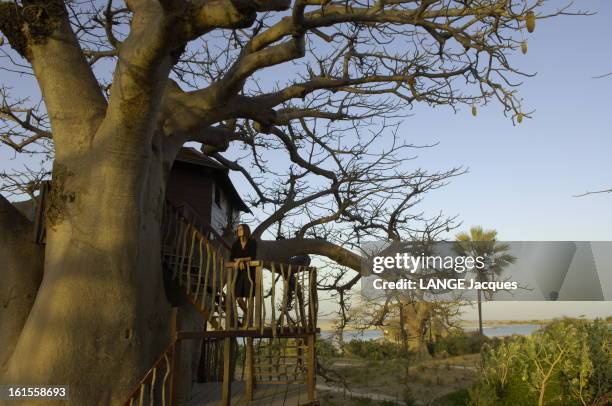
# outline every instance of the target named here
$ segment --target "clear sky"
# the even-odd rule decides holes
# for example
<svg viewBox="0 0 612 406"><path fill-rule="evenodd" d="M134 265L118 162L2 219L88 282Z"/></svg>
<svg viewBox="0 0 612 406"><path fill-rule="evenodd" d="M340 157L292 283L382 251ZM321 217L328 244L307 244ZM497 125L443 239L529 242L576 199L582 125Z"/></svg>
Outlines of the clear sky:
<svg viewBox="0 0 612 406"><path fill-rule="evenodd" d="M612 36L612 2L607 0L577 0L574 7L597 12L593 17L562 17L547 21L539 21L535 33L529 36L529 53L525 56L517 54L512 61L524 71L538 73L535 78L526 78L520 92L528 109L535 109L534 118L515 126L502 114L500 106L493 103L488 108L481 108L477 117L472 117L467 106L455 114L449 109L416 107L402 124L400 134L413 143L441 142L437 148L421 152L419 160L408 163L433 170L439 170L461 165L469 167L469 173L453 180L449 186L429 194L420 206L429 213L436 213L441 210L450 215L458 214L465 228L477 224L498 230L501 240L612 240L612 193L578 198L572 196L586 191L612 187L612 76L596 80L592 77L612 71L612 52L609 41ZM490 318L543 318L563 314L611 314L610 303L549 303L538 307L539 313L534 312L534 307L504 302L488 307ZM19 93L26 94L33 92L31 83L5 71L0 71L1 83L12 85ZM13 160L14 154L5 147L0 147L0 170L19 166L28 159ZM243 181L236 177L238 187L247 187ZM564 0L553 0L554 4L566 4Z"/></svg>
<svg viewBox="0 0 612 406"><path fill-rule="evenodd" d="M515 126L503 117L496 105L480 111L476 119L470 115L467 108L455 115L429 110L419 111L404 124L405 132L418 141L440 140L440 147L422 154L421 162L434 167L468 165L470 173L453 181L451 185L428 196L423 204L432 210L442 209L449 214L458 213L465 225L481 224L498 230L500 239L507 240L612 240L612 194L576 198L571 196L585 191L612 187L612 102L609 97L612 90L612 77L597 79L592 77L612 71L612 52L608 39L612 37L612 1L575 1L576 6L598 12L596 16L556 18L550 21L539 22L535 33L529 37L529 54L513 58L524 71L537 73L536 77L526 80L520 91L527 107L536 110L534 118Z"/></svg>
<svg viewBox="0 0 612 406"><path fill-rule="evenodd" d="M574 2L579 8L597 11L598 15L587 17L567 17L538 23L536 31L529 39L529 52L523 59L515 58L525 71L537 73L536 77L526 80L520 91L527 106L536 110L533 118L515 126L503 117L496 105L480 111L476 118L471 116L467 108L455 115L423 109L404 123L403 130L418 142L440 141L439 147L421 154L421 163L433 169L446 166L467 165L470 173L456 179L446 188L433 192L423 201L423 206L432 211L442 210L449 214L458 214L466 227L477 224L498 230L501 240L612 240L612 193L578 198L572 196L585 191L612 188L612 102L609 96L612 92L612 77L597 79L592 77L612 71L612 52L608 39L612 37L612 2L603 0ZM612 314L612 304L608 302L523 303L515 302L485 303L484 314L488 319L528 319L586 315L592 317ZM476 318L475 309L467 309L465 316L471 319Z"/></svg>

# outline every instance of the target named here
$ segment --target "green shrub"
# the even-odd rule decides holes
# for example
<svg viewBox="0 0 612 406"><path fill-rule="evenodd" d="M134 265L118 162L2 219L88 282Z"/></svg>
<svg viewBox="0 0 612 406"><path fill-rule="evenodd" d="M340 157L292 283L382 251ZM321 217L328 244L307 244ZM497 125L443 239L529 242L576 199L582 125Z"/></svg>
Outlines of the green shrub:
<svg viewBox="0 0 612 406"><path fill-rule="evenodd" d="M471 332L467 333L462 331L460 332L456 332L444 337L439 338L438 341L429 346L430 353L437 356L446 355L454 356L468 354L472 354L480 352L484 344L488 344L493 343L491 339L476 332Z"/></svg>
<svg viewBox="0 0 612 406"><path fill-rule="evenodd" d="M346 354L373 361L377 361L400 357L404 354L403 353L401 346L397 344L389 342L385 342L360 340L353 340L345 344L344 349Z"/></svg>
<svg viewBox="0 0 612 406"><path fill-rule="evenodd" d="M515 337L511 340L501 342L496 346L487 346L482 352L482 378L478 384L470 390L470 405L477 406L500 405L604 405L612 389L612 357L611 353L612 333L605 322L564 319L556 321L529 337Z"/></svg>
<svg viewBox="0 0 612 406"><path fill-rule="evenodd" d="M322 339L316 340L316 349L318 357L327 358L336 357L340 355L337 349L330 340Z"/></svg>

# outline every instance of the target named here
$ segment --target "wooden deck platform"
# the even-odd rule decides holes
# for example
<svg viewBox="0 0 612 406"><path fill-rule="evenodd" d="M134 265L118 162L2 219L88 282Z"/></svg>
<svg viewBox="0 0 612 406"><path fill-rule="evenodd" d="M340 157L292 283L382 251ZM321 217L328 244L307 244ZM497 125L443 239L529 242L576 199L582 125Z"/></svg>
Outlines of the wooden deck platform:
<svg viewBox="0 0 612 406"><path fill-rule="evenodd" d="M307 390L306 385L300 384L278 385L280 384L259 384L254 392L254 399L250 403L245 396L245 383L241 381L232 382L232 405L240 406L244 405L255 406L296 406L309 404L307 397ZM187 402L181 404L180 406L219 406L221 399L221 382L215 383L206 383L196 384L193 391L193 397Z"/></svg>

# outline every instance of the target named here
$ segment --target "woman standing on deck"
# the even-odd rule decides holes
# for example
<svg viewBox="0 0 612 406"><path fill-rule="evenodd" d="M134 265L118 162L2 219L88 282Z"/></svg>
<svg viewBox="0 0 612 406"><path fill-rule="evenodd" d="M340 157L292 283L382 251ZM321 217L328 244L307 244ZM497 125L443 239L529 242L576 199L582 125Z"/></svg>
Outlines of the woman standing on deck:
<svg viewBox="0 0 612 406"><path fill-rule="evenodd" d="M232 245L230 255L230 260L236 262L235 269L238 269L235 286L235 297L240 298L251 297L254 295L255 269L248 266L248 262L256 259L257 243L251 236L251 230L247 224L239 224L236 231L237 239Z"/></svg>

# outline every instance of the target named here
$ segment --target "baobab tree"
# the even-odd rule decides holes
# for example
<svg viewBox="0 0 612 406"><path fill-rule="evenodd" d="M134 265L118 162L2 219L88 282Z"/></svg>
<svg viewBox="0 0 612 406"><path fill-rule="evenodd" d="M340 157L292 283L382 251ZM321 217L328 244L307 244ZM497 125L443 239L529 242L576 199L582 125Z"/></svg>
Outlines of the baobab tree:
<svg viewBox="0 0 612 406"><path fill-rule="evenodd" d="M523 108L515 87L523 74L509 62L538 19L567 13L565 9L545 11L543 1L493 0L419 0L367 2L263 0L149 0L105 1L19 0L0 2L3 69L34 77L41 94L26 98L14 91L19 82L4 83L1 96L2 145L19 153L41 153L50 158L52 183L44 248L31 242L32 224L0 196L0 252L3 306L0 310L2 381L17 384L71 384L70 404L119 404L167 342L169 306L163 293L159 234L167 177L177 153L186 142L200 143L202 150L251 180L260 205L271 212L256 231L257 236L298 210L315 215L285 240L261 242L265 255L319 254L356 271L360 268L360 255L328 238L335 223L355 224L343 238L371 235L398 238L412 226L407 211L423 192L444 182L445 174L403 173L400 167L380 169L390 151L384 149L355 163L361 146L377 147L389 134L387 121L405 114L414 104L473 108L496 100L505 115L519 122L531 114ZM259 158L262 149L285 154L289 167L281 173L287 183L262 186L254 172L269 173ZM282 65L295 70L286 81L263 81L263 74ZM379 195L359 182L367 168L372 181L389 182ZM223 154L234 145L242 145L251 158L231 159ZM307 184L315 177L326 179L325 184L313 194ZM368 123L379 129L366 141L354 141L366 131ZM389 193L392 185L404 194ZM331 207L330 216L318 215Z"/></svg>

